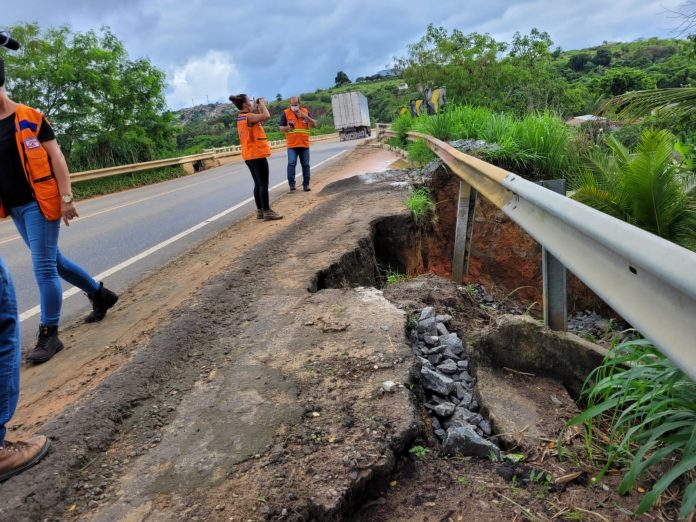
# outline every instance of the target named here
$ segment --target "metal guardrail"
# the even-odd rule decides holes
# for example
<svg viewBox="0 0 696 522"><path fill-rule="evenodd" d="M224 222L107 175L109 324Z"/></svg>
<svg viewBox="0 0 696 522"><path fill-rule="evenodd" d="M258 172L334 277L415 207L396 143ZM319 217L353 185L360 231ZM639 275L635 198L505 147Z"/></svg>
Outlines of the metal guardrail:
<svg viewBox="0 0 696 522"><path fill-rule="evenodd" d="M463 193L479 192L528 233L626 320L635 327L689 376L696 381L696 253L529 181L515 174L458 151L446 143L427 135L409 131L408 139L423 139L460 179L460 217L468 214L461 207L469 204L469 197L461 197ZM377 138L398 136L395 132L381 127Z"/></svg>
<svg viewBox="0 0 696 522"><path fill-rule="evenodd" d="M70 177L72 181L82 181L147 170L165 167L196 163L208 160L213 160L241 154L240 146L234 144L233 146L210 149L198 154L139 163L94 170L72 173ZM338 133L313 136L311 138L311 142L321 141L338 138ZM275 140L269 142L272 149L285 146L285 140Z"/></svg>

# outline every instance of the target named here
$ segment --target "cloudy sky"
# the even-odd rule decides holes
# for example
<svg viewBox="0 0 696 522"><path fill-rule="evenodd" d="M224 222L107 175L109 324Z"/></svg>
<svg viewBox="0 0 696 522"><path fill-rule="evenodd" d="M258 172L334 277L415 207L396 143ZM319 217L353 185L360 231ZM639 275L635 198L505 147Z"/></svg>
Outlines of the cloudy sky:
<svg viewBox="0 0 696 522"><path fill-rule="evenodd" d="M630 41L640 37L671 36L678 22L669 11L678 9L689 0L441 0L436 2L405 0L250 0L246 2L215 0L126 0L104 2L91 0L36 0L29 5L22 2L5 2L0 13L0 29L20 22L37 21L42 28L67 24L77 32L109 26L124 43L132 58L146 56L167 74L168 86L167 99L172 110L200 103L226 100L229 94L240 92L271 98L280 93L285 96L331 86L337 70L344 70L351 79L375 73L391 63L393 57L404 54L406 46L422 37L428 23L469 32L488 32L497 39L507 41L516 30L526 34L533 27L549 32L556 45L569 49L596 45L604 41Z"/></svg>

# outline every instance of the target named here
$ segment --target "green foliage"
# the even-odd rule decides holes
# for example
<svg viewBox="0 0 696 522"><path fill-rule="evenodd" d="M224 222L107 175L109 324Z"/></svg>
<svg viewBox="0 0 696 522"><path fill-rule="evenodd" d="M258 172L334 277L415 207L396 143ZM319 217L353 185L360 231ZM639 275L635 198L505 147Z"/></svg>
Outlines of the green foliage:
<svg viewBox="0 0 696 522"><path fill-rule="evenodd" d="M625 93L629 91L635 91L654 88L656 85L656 79L646 74L643 70L635 68L622 67L609 69L601 76L596 79L594 83L594 90L603 95L608 96L617 96Z"/></svg>
<svg viewBox="0 0 696 522"><path fill-rule="evenodd" d="M575 146L576 134L556 115L549 112L534 113L521 118L508 113L498 113L485 108L466 105L452 107L440 115L418 117L400 116L392 126L402 137L410 130L426 133L445 140L468 139L483 140L496 146L477 152L481 157L502 167L532 179L546 179L566 176L579 163L579 154ZM409 156L416 164L424 164L435 157L426 145L417 141L409 144Z"/></svg>
<svg viewBox="0 0 696 522"><path fill-rule="evenodd" d="M588 49L563 52L558 48L551 53L553 42L547 33L534 29L527 35L515 34L510 42L498 42L490 36L477 33L465 34L455 29L450 32L443 28L429 25L424 35L419 41L408 46L406 55L395 59L395 69L409 85L427 87L446 86L449 100L520 115L538 111L549 110L568 116L594 112L599 100L629 91L655 87L681 87L696 83L696 66L693 61L694 43L678 39L661 40L656 38L628 43L608 44Z"/></svg>
<svg viewBox="0 0 696 522"><path fill-rule="evenodd" d="M424 217L436 209L436 205L428 191L423 188L414 188L406 202L406 206L417 220Z"/></svg>
<svg viewBox="0 0 696 522"><path fill-rule="evenodd" d="M576 71L583 71L586 66L590 60L590 56L585 53L581 53L571 56L568 62L568 67Z"/></svg>
<svg viewBox="0 0 696 522"><path fill-rule="evenodd" d="M409 279L408 275L401 273L397 271L387 270L385 276L386 274L385 281L385 285L388 287L398 283L406 281Z"/></svg>
<svg viewBox="0 0 696 522"><path fill-rule="evenodd" d="M673 160L675 140L671 134L663 130L646 129L643 133L634 154L611 135L606 140L611 153L608 157L598 149L592 153L587 167L571 177L572 197L577 200L689 249L696 250L696 191L687 192L688 187L693 187L693 173L684 172Z"/></svg>
<svg viewBox="0 0 696 522"><path fill-rule="evenodd" d="M603 109L605 112L614 113L618 118L630 120L650 115L654 113L663 118L684 120L696 116L696 87L656 89L628 93L610 100Z"/></svg>
<svg viewBox="0 0 696 522"><path fill-rule="evenodd" d="M633 489L649 471L659 476L637 507L636 514L645 513L671 484L681 482L682 487L680 518L685 519L696 506L696 481L694 473L696 467L696 384L645 340L634 340L619 344L612 348L601 366L588 377L583 395L588 399L587 409L568 423L567 427L586 424L588 428L587 437L590 442L594 434L593 425L597 423L609 423L611 443L607 449L607 459L600 477L616 462L629 466L618 489L622 495Z"/></svg>
<svg viewBox="0 0 696 522"><path fill-rule="evenodd" d="M407 148L410 161L415 165L420 166L424 165L437 158L436 156L428 146L425 141L421 139L409 143Z"/></svg>
<svg viewBox="0 0 696 522"><path fill-rule="evenodd" d="M409 453L413 455L420 460L423 460L427 455L430 451L430 449L419 445L414 445L409 451Z"/></svg>
<svg viewBox="0 0 696 522"><path fill-rule="evenodd" d="M181 167L168 167L164 168L119 175L83 181L73 182L72 189L74 197L79 200L100 195L108 194L142 186L161 182L180 177L186 175Z"/></svg>
<svg viewBox="0 0 696 522"><path fill-rule="evenodd" d="M611 63L612 57L611 52L606 49L601 48L596 51L595 55L591 61L596 65L603 66L607 66Z"/></svg>
<svg viewBox="0 0 696 522"><path fill-rule="evenodd" d="M173 154L174 146L174 128L172 115L166 112L165 93L165 75L146 59L130 59L121 41L107 28L98 33L91 31L85 33L73 32L66 26L41 31L37 24L24 24L9 28L10 32L24 44L18 52L4 54L8 78L7 87L15 100L34 107L43 112L53 125L70 166L74 170L83 170L148 160Z"/></svg>
<svg viewBox="0 0 696 522"><path fill-rule="evenodd" d="M344 71L338 71L334 81L336 86L340 86L342 85L351 83L351 81L347 75Z"/></svg>

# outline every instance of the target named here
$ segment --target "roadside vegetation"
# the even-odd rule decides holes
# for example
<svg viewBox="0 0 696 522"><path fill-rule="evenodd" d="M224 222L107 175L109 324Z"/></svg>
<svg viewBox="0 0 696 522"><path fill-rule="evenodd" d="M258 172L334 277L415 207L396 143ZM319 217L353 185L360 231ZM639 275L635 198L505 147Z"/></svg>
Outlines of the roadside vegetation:
<svg viewBox="0 0 696 522"><path fill-rule="evenodd" d="M638 515L647 512L664 493L671 499L680 499L680 519L686 519L696 507L696 384L646 340L631 340L614 346L605 359L604 364L588 377L583 394L587 401L587 409L569 422L567 427L584 426L587 456L602 469L593 480L598 481L608 472L621 468L624 478L619 487L619 494L625 494L633 490L645 494L636 509Z"/></svg>
<svg viewBox="0 0 696 522"><path fill-rule="evenodd" d="M424 188L414 188L406 201L406 206L411 212L414 218L417 222L426 219L424 218L436 210L436 204L433 200L428 190Z"/></svg>
<svg viewBox="0 0 696 522"><path fill-rule="evenodd" d="M175 166L143 171L123 174L90 180L80 181L72 183L72 189L75 199L79 201L88 198L112 193L160 182L166 181L187 175L181 166Z"/></svg>
<svg viewBox="0 0 696 522"><path fill-rule="evenodd" d="M396 61L399 74L409 83L446 87L450 103L442 113L430 116L400 115L391 124L399 136L391 142L408 150L414 164L429 160L422 140L406 141L406 133L415 130L455 144L469 153L532 180L566 178L572 198L696 252L696 182L693 175L696 162L696 66L696 35L676 40L651 39L632 43L606 43L590 50L565 52L553 48L549 35L533 29L529 35L516 34L509 44L485 35L449 31L431 25L422 39L408 47L407 55ZM696 505L696 384L647 341L639 340L616 345L602 365L589 376L581 403L587 408L568 425L586 428L586 450L592 466L601 468L596 478L621 470L624 474L620 494L634 490L643 495L635 510L641 514L676 500L681 506L680 519L692 519ZM572 127L564 122L570 115L601 113L608 118Z"/></svg>

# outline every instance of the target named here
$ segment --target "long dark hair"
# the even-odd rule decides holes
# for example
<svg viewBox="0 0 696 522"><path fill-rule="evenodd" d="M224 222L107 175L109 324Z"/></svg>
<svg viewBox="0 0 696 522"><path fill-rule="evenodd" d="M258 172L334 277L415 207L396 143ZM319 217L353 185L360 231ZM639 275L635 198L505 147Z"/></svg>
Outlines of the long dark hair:
<svg viewBox="0 0 696 522"><path fill-rule="evenodd" d="M237 108L237 109L242 110L244 104L248 100L248 96L245 94L239 94L237 95L231 95L230 94L229 99Z"/></svg>

